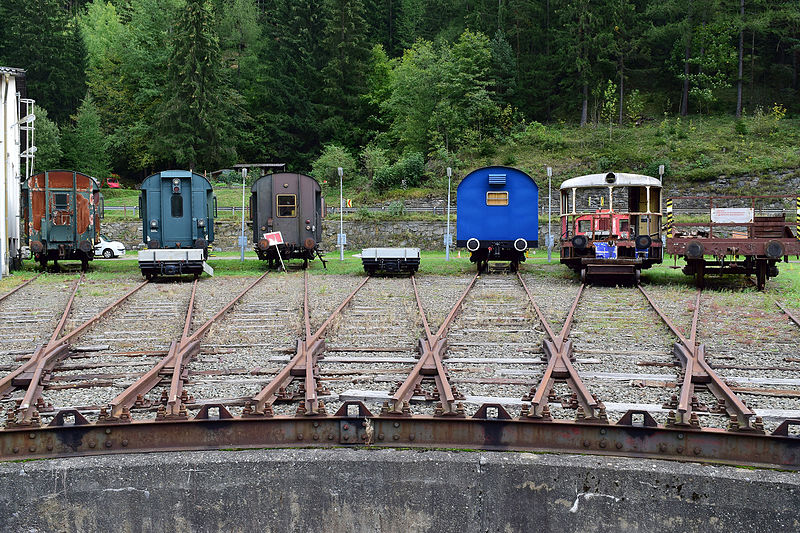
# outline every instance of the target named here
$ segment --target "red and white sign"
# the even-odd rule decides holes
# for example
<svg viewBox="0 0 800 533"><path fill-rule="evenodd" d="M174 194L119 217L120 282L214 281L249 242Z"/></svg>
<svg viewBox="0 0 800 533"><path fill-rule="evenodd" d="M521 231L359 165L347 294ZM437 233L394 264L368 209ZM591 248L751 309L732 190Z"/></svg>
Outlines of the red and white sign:
<svg viewBox="0 0 800 533"><path fill-rule="evenodd" d="M754 209L750 208L711 208L711 220L715 223L752 223L754 219Z"/></svg>
<svg viewBox="0 0 800 533"><path fill-rule="evenodd" d="M284 243L281 232L279 230L278 232L264 233L262 237L268 241L269 246L276 246Z"/></svg>

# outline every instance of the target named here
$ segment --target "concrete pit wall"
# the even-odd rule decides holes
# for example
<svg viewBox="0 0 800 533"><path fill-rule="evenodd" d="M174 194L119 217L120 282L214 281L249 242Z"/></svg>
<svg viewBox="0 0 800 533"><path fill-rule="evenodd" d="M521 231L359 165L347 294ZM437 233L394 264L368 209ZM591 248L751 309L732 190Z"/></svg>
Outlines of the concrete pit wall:
<svg viewBox="0 0 800 533"><path fill-rule="evenodd" d="M429 532L650 532L659 531L704 532L797 531L800 527L800 474L635 459L514 453L332 449L328 450L267 450L124 455L0 464L0 529L4 532L212 532Z"/></svg>

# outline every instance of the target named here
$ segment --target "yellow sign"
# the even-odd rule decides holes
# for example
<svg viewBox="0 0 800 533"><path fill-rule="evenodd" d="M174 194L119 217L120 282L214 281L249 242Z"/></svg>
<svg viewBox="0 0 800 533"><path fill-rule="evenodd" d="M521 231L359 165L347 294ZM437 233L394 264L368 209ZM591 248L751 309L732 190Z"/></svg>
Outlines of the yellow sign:
<svg viewBox="0 0 800 533"><path fill-rule="evenodd" d="M347 208L351 208L353 207L351 199L347 199L346 198L345 205Z"/></svg>

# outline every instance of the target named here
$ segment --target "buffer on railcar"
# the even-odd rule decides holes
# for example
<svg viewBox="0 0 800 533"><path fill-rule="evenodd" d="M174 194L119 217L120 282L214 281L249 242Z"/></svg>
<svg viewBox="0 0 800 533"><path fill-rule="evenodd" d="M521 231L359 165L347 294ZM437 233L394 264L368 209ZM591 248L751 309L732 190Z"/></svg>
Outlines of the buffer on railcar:
<svg viewBox="0 0 800 533"><path fill-rule="evenodd" d="M466 247L470 254L470 261L475 262L479 272L488 267L488 261L509 261L513 270L517 270L520 262L525 262L525 251L529 248L538 247L538 187L533 178L524 172L510 167L492 166L475 170L466 176L457 186L457 201L456 244L460 247Z"/></svg>
<svg viewBox="0 0 800 533"><path fill-rule="evenodd" d="M94 246L99 240L99 227L102 214L102 197L97 179L80 172L65 170L50 170L33 175L22 183L21 197L23 209L24 241L30 248L32 257L45 269L48 261L52 261L57 266L59 260L80 260L83 272L88 269L88 262L94 258Z"/></svg>
<svg viewBox="0 0 800 533"><path fill-rule="evenodd" d="M208 247L214 242L214 220L216 213L216 201L211 184L205 177L190 171L180 170L169 170L156 173L142 181L139 205L142 221L143 240L148 249L140 251L138 257L140 269L147 278L158 275L174 275L191 274L196 277L205 271L213 276L213 270L205 262L208 255Z"/></svg>
<svg viewBox="0 0 800 533"><path fill-rule="evenodd" d="M687 275L694 276L698 286L702 288L706 274L728 274L755 275L757 288L763 290L768 279L777 276L779 272L777 265L781 260L787 261L790 255L800 255L800 196L761 195L753 196L678 197L667 199L666 249L668 253L673 254L676 262L679 255L686 263L682 271ZM689 222L674 222L674 211L678 209L703 216L704 220ZM786 214L795 214L795 221L787 220Z"/></svg>
<svg viewBox="0 0 800 533"><path fill-rule="evenodd" d="M583 281L595 280L605 278L638 281L642 269L646 269L662 261L661 218L661 199L662 183L656 178L644 175L608 172L610 173L586 175L565 180L561 185L560 222L561 263L566 265L580 275Z"/></svg>
<svg viewBox="0 0 800 533"><path fill-rule="evenodd" d="M308 261L317 257L326 265L318 246L322 238L322 219L324 218L325 204L320 185L313 177L298 173L282 172L263 176L254 182L251 188L250 207L254 247L259 259L268 261L270 269L282 259L303 259L305 269L308 265ZM272 246L268 234L280 232L283 243Z"/></svg>

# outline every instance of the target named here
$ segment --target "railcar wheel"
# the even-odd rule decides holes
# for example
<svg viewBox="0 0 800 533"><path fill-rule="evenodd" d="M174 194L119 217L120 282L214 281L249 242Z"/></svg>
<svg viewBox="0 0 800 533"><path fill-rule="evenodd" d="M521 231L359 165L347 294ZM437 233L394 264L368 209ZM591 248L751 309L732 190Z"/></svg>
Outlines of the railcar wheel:
<svg viewBox="0 0 800 533"><path fill-rule="evenodd" d="M580 279L582 283L586 283L587 281L587 273L585 268L582 268L580 271Z"/></svg>
<svg viewBox="0 0 800 533"><path fill-rule="evenodd" d="M108 249L103 250L102 255L104 258L109 259L113 258L114 256L113 252L112 250L107 248Z"/></svg>

